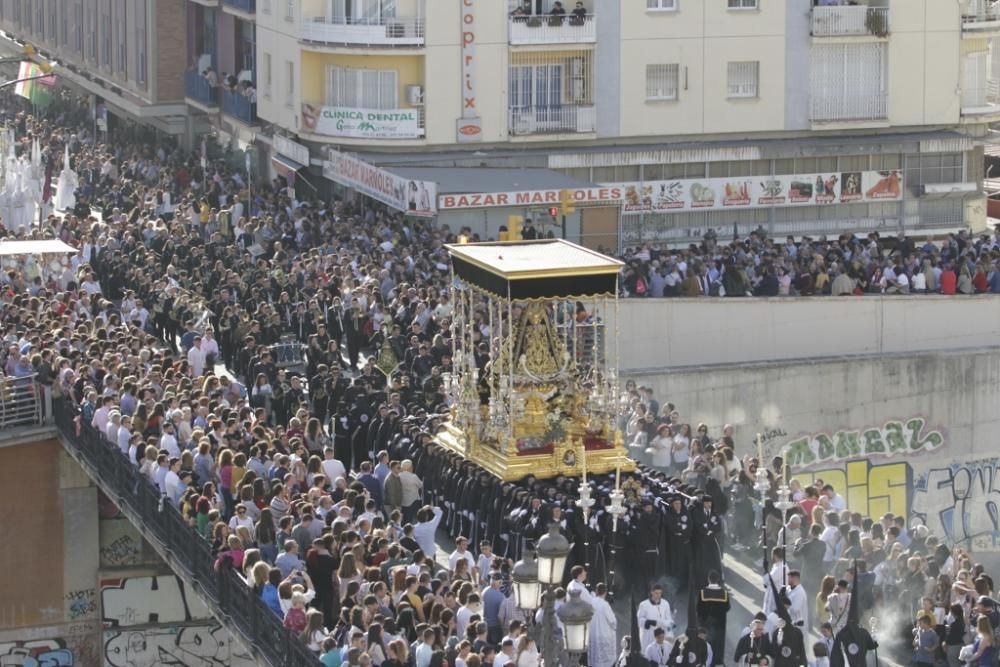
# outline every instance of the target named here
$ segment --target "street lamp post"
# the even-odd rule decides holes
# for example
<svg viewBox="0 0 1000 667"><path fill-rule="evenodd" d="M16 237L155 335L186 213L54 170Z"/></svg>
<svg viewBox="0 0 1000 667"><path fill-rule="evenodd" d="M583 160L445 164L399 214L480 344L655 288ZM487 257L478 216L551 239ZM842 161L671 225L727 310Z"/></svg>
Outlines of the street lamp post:
<svg viewBox="0 0 1000 667"><path fill-rule="evenodd" d="M574 590L569 593L570 599L560 607L557 614L564 627L564 640L565 650L571 659L586 653L589 645L589 624L594 612L593 607L581 599L581 591Z"/></svg>

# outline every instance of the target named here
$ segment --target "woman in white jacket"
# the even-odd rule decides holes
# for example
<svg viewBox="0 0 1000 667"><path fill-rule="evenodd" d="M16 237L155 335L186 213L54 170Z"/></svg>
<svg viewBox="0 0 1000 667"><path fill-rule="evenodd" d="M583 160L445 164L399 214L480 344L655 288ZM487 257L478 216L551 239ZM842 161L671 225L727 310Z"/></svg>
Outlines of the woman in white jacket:
<svg viewBox="0 0 1000 667"><path fill-rule="evenodd" d="M657 469L664 470L670 468L673 463L672 451L674 440L670 432L670 426L666 424L661 424L658 429L657 436L651 440L649 444L650 464Z"/></svg>

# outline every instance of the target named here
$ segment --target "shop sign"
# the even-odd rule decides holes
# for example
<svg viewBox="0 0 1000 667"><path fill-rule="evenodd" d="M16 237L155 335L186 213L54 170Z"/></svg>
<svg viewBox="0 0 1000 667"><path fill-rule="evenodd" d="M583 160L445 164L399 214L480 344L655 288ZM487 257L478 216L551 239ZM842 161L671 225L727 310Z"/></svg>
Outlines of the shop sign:
<svg viewBox="0 0 1000 667"><path fill-rule="evenodd" d="M437 185L433 182L407 179L351 156L329 148L328 158L323 165L323 174L325 178L355 190L400 211L416 216L429 217L436 215L436 201Z"/></svg>
<svg viewBox="0 0 1000 667"><path fill-rule="evenodd" d="M417 109L372 109L325 106L316 106L303 103L302 108L302 123L306 131L321 135L332 136L375 139L399 139L416 138L420 136L418 113Z"/></svg>

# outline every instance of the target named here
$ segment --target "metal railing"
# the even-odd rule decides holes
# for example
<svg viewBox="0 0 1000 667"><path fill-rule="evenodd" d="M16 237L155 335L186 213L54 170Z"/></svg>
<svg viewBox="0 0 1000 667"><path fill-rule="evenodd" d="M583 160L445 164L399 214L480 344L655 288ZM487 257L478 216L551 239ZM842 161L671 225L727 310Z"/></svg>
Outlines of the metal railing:
<svg viewBox="0 0 1000 667"><path fill-rule="evenodd" d="M889 24L890 12L888 7L871 7L863 5L846 5L842 6L817 6L812 8L812 36L846 36L873 35L879 37L886 37L889 33Z"/></svg>
<svg viewBox="0 0 1000 667"><path fill-rule="evenodd" d="M223 112L249 125L254 125L257 121L257 104L237 90L228 90L224 89L222 92L222 102L221 106Z"/></svg>
<svg viewBox="0 0 1000 667"><path fill-rule="evenodd" d="M588 15L584 17L566 16L512 16L509 20L509 40L511 45L560 44L585 43L596 43L596 15Z"/></svg>
<svg viewBox="0 0 1000 667"><path fill-rule="evenodd" d="M972 85L964 86L962 92L962 113L966 114L985 113L996 113L1000 105L1000 80L994 79L980 80Z"/></svg>
<svg viewBox="0 0 1000 667"><path fill-rule="evenodd" d="M190 99L207 106L218 106L218 101L217 95L218 87L211 86L205 77L198 72L189 70L185 72L185 96Z"/></svg>
<svg viewBox="0 0 1000 667"><path fill-rule="evenodd" d="M256 13L256 0L223 0L223 4L243 12L250 13Z"/></svg>
<svg viewBox="0 0 1000 667"><path fill-rule="evenodd" d="M79 423L76 407L68 400L56 400L54 407L55 420L67 450L171 566L201 597L213 613L231 633L241 638L260 660L273 667L321 667L319 660L299 639L283 627L282 621L245 582L233 569L215 570L210 545L134 466L89 425Z"/></svg>
<svg viewBox="0 0 1000 667"><path fill-rule="evenodd" d="M331 44L351 44L381 46L419 46L424 44L425 19L421 17L385 17L366 19L360 19L349 17L330 17L321 16L303 18L299 31L300 40L311 42Z"/></svg>
<svg viewBox="0 0 1000 667"><path fill-rule="evenodd" d="M849 96L837 95L815 95L810 98L810 119L815 122L863 121L874 120L881 120L887 118L887 94L882 94Z"/></svg>
<svg viewBox="0 0 1000 667"><path fill-rule="evenodd" d="M518 135L576 133L587 133L596 131L596 108L592 105L565 105L561 106L533 107L521 107L509 109L509 126L511 134Z"/></svg>
<svg viewBox="0 0 1000 667"><path fill-rule="evenodd" d="M5 428L36 425L42 423L45 412L42 407L45 403L44 389L36 380L36 374L17 377L0 377L0 428Z"/></svg>
<svg viewBox="0 0 1000 667"><path fill-rule="evenodd" d="M1000 21L1000 3L996 0L964 0L961 7L962 15L963 30L975 30L984 28L996 30Z"/></svg>

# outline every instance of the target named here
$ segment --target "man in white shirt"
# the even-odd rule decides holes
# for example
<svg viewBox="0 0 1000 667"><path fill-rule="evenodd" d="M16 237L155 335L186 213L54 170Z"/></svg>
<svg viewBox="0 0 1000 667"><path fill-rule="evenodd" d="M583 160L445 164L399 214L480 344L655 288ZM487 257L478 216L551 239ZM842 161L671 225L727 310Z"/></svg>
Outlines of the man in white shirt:
<svg viewBox="0 0 1000 667"><path fill-rule="evenodd" d="M580 592L580 599L590 604L592 603L592 596L585 583L588 575L586 568L580 565L574 565L570 572L571 580L567 586L567 593L568 595L575 591Z"/></svg>
<svg viewBox="0 0 1000 667"><path fill-rule="evenodd" d="M108 398L102 398L100 406L95 411L91 423L92 427L101 433L106 433L109 422L109 416L111 412L112 399Z"/></svg>
<svg viewBox="0 0 1000 667"><path fill-rule="evenodd" d="M454 572L457 562L464 559L468 564L468 571L472 574L474 579L476 578L476 564L473 555L467 550L468 542L467 538L463 536L459 536L456 540L456 549L450 554L448 563L450 572ZM433 555L432 551L426 555Z"/></svg>
<svg viewBox="0 0 1000 667"><path fill-rule="evenodd" d="M181 454L176 436L174 434L174 426L172 422L168 420L163 422L163 433L160 438L159 449L165 449L171 457L180 457Z"/></svg>
<svg viewBox="0 0 1000 667"><path fill-rule="evenodd" d="M823 559L824 563L831 563L838 559L840 550L839 548L842 537L839 528L839 518L835 512L831 512L825 515L826 526L820 536L820 540L826 544L826 550Z"/></svg>
<svg viewBox="0 0 1000 667"><path fill-rule="evenodd" d="M776 608L776 603L773 593L773 589L779 589L784 586L787 579L788 569L784 559L784 549L780 547L776 547L771 550L772 562L772 566L768 574L763 575L762 582L764 589L764 596L762 608L765 614L769 614L775 612Z"/></svg>
<svg viewBox="0 0 1000 667"><path fill-rule="evenodd" d="M458 636L464 637L466 629L473 615L482 615L482 608L481 599L479 593L474 592L469 594L466 604L462 606L457 610L455 615L456 629Z"/></svg>
<svg viewBox="0 0 1000 667"><path fill-rule="evenodd" d="M442 517L443 513L440 508L426 506L417 512L417 522L413 528L413 537L425 554L432 557L436 550L435 534Z"/></svg>
<svg viewBox="0 0 1000 667"><path fill-rule="evenodd" d="M823 492L829 500L831 509L839 513L846 509L846 501L842 496L837 493L832 485L826 484L823 488Z"/></svg>
<svg viewBox="0 0 1000 667"><path fill-rule="evenodd" d="M321 465L329 483L333 484L338 478L343 477L345 480L348 479L346 469L342 462L335 458L334 449L331 447L324 447L324 459Z"/></svg>
<svg viewBox="0 0 1000 667"><path fill-rule="evenodd" d="M193 344L187 355L187 360L190 368L191 376L195 378L202 376L205 368L206 360L205 352L201 348L202 338L196 335L193 340Z"/></svg>
<svg viewBox="0 0 1000 667"><path fill-rule="evenodd" d="M641 601L637 611L637 618L641 635L640 640L640 646L647 646L654 641L654 630L657 628L672 632L674 625L670 604L662 597L663 589L660 584L655 584L652 588L648 599ZM669 655L669 647L666 654Z"/></svg>
<svg viewBox="0 0 1000 667"><path fill-rule="evenodd" d="M508 639L508 640L502 642L500 651L496 655L493 662L493 667L505 667L508 665L516 665L516 659L514 642Z"/></svg>
<svg viewBox="0 0 1000 667"><path fill-rule="evenodd" d="M672 649L672 643L667 640L666 632L663 628L657 627L653 632L654 639L645 648L643 654L650 664L659 667L667 667L669 664L669 659Z"/></svg>
<svg viewBox="0 0 1000 667"><path fill-rule="evenodd" d="M791 570L788 574L788 585L787 593L790 603L789 611L793 625L799 628L808 628L808 595L801 583L800 570Z"/></svg>
<svg viewBox="0 0 1000 667"><path fill-rule="evenodd" d="M109 412L109 418L107 426L104 432L107 440L111 443L116 446L118 445L118 432L120 428L121 420L121 415L116 409Z"/></svg>
<svg viewBox="0 0 1000 667"><path fill-rule="evenodd" d="M127 456L131 438L131 417L124 415L120 417L120 427L117 433L117 444L122 454Z"/></svg>

